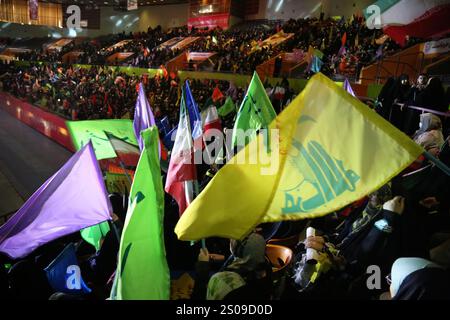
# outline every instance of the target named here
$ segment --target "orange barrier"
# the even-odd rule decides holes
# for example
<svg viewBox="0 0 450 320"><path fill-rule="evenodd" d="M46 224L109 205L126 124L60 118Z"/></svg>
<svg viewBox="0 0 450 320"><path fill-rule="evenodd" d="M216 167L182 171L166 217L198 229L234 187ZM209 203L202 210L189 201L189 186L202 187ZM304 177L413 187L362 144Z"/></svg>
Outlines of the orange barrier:
<svg viewBox="0 0 450 320"><path fill-rule="evenodd" d="M428 72L430 68L434 67L439 60L443 60L445 62L446 54L438 52L430 52L427 49L430 43L421 43L413 46L393 55L362 69L360 74L361 84L369 84L374 82L379 83L383 83L390 77L398 77L404 74L408 75L410 79L416 79L420 73Z"/></svg>
<svg viewBox="0 0 450 320"><path fill-rule="evenodd" d="M266 77L272 77L274 74L276 61L281 58L281 67L279 76L289 76L292 69L299 64L304 60L305 56L304 54L294 53L280 53L280 54L272 58L258 66L257 66L256 70L263 82Z"/></svg>

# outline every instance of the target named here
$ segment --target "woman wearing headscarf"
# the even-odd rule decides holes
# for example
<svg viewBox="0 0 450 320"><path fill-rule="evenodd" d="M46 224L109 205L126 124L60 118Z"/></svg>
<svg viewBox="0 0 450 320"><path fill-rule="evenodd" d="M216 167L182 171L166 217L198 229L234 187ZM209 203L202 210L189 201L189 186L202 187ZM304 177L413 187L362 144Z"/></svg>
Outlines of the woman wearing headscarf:
<svg viewBox="0 0 450 320"><path fill-rule="evenodd" d="M386 185L369 196L369 201L366 206L359 210L354 211L346 220L343 227L336 229L337 233L329 236L317 236L309 237L304 241L305 249L315 249L318 255L318 263L311 273L307 265L306 254L303 252L294 271L295 284L293 285L298 292L306 292L329 298L343 298L351 295L370 294L366 292L359 292L355 294L356 289L350 287L353 282L358 281L363 282L366 291L365 281L367 267L371 265L378 265L384 275L387 275L392 264L400 254L402 243L400 228L401 215L404 209L404 199L400 197L392 198L392 193L390 185ZM358 285L356 290L361 290Z"/></svg>
<svg viewBox="0 0 450 320"><path fill-rule="evenodd" d="M271 267L266 258L265 253L266 243L263 237L256 233L252 233L241 241L230 240L230 249L232 262L221 271L213 275L208 282L209 266L209 261L207 253L203 249L199 257L200 262L197 265L197 277L194 289L193 298L203 298L200 293L205 293L205 285L207 282L206 297L207 300L241 300L254 299L266 300L270 299L272 294Z"/></svg>
<svg viewBox="0 0 450 320"><path fill-rule="evenodd" d="M391 274L388 280L390 283L390 290L386 298L394 300L446 300L450 299L450 275L449 271L438 265L430 261L420 258L398 258L392 266Z"/></svg>
<svg viewBox="0 0 450 320"><path fill-rule="evenodd" d="M422 74L418 77L415 85L412 86L407 96L407 101L408 105L417 106L423 106L424 93L426 87L427 79L426 75ZM405 118L403 122L403 131L408 135L412 135L414 132L416 124L419 121L420 113L419 111L413 109L407 108L404 114Z"/></svg>
<svg viewBox="0 0 450 320"><path fill-rule="evenodd" d="M431 113L424 113L420 115L419 129L414 133L413 139L417 142L422 140L421 136L427 132L434 130L438 131L437 133L440 137L443 142L444 140L442 132L442 124L441 119L437 116Z"/></svg>

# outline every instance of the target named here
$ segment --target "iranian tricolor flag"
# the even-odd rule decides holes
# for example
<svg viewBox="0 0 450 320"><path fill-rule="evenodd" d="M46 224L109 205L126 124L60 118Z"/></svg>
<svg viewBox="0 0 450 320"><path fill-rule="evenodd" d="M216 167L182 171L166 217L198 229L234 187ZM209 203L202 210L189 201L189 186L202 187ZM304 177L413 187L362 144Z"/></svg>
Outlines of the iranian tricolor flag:
<svg viewBox="0 0 450 320"><path fill-rule="evenodd" d="M190 126L190 122L185 101L185 95L183 91L180 107L180 117L174 145L172 152L166 179L165 191L171 195L175 199L178 204L180 217L194 198L194 183L196 180L196 168L194 163L193 154L194 149Z"/></svg>
<svg viewBox="0 0 450 320"><path fill-rule="evenodd" d="M118 159L122 162L122 164L128 167L136 167L139 160L140 154L140 150L138 146L127 142L117 137L113 134L109 132L105 131L105 132L116 154Z"/></svg>

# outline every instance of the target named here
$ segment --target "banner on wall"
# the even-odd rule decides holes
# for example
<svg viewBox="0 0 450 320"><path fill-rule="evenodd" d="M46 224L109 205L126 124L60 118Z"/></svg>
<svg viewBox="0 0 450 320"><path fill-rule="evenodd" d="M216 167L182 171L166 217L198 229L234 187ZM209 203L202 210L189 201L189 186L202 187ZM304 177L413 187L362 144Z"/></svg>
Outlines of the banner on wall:
<svg viewBox="0 0 450 320"><path fill-rule="evenodd" d="M437 54L450 52L450 38L446 38L438 41L430 41L425 43L424 46L423 52L426 56L427 55Z"/></svg>
<svg viewBox="0 0 450 320"><path fill-rule="evenodd" d="M73 145L65 123L65 119L49 112L43 110L28 103L0 91L0 107L19 120L43 134L52 140L57 142L71 151L74 151Z"/></svg>
<svg viewBox="0 0 450 320"><path fill-rule="evenodd" d="M228 29L229 26L230 14L226 13L221 14L207 15L199 17L191 18L188 19L188 28L189 30L193 28L193 27L198 28L206 28L210 29L214 28L219 27L222 29Z"/></svg>
<svg viewBox="0 0 450 320"><path fill-rule="evenodd" d="M38 20L38 0L29 0L28 2L29 8L29 12L30 20Z"/></svg>
<svg viewBox="0 0 450 320"><path fill-rule="evenodd" d="M127 0L127 9L128 11L133 10L137 10L138 8L138 4L137 0Z"/></svg>

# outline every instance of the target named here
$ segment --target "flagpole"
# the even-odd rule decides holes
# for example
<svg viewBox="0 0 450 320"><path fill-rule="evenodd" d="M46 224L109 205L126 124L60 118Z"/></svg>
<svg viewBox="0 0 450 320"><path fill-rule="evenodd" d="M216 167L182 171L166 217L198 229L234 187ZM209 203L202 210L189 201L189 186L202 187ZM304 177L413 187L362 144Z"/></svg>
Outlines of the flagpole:
<svg viewBox="0 0 450 320"><path fill-rule="evenodd" d="M450 168L447 166L442 162L429 153L430 152L425 151L423 154L425 157L427 159L433 163L440 169L449 176L450 176Z"/></svg>
<svg viewBox="0 0 450 320"><path fill-rule="evenodd" d="M120 246L120 236L118 231L117 228L112 220L108 220L108 224L109 224L111 229L112 229L119 244Z"/></svg>
<svg viewBox="0 0 450 320"><path fill-rule="evenodd" d="M121 167L124 171L124 173L127 179L130 184L131 187L132 184L132 180L130 176L128 174L127 170L126 170L124 165L122 161L118 158L119 162L119 163Z"/></svg>

